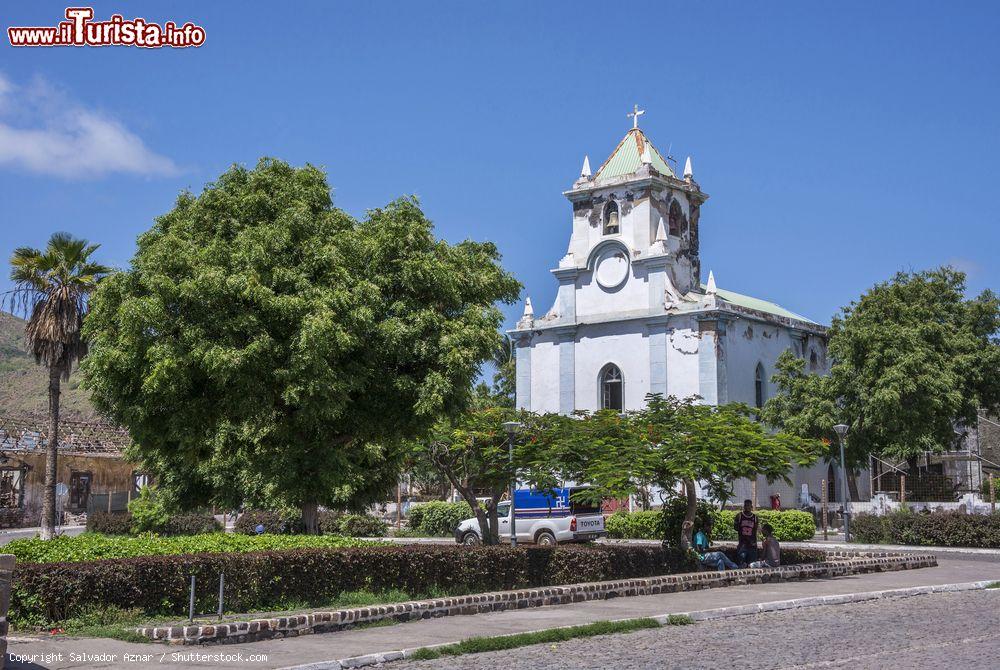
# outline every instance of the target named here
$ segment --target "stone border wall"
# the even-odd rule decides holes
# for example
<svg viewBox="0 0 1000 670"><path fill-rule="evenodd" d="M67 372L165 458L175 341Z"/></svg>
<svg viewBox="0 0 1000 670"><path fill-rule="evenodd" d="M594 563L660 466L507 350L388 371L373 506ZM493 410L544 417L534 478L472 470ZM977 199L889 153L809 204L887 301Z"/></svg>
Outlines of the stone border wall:
<svg viewBox="0 0 1000 670"><path fill-rule="evenodd" d="M169 626L137 628L136 633L153 640L177 644L234 643L336 631L391 618L401 622L447 616L466 615L629 596L637 596L759 583L768 583L820 578L832 578L861 573L893 571L937 566L936 556L875 552L830 552L830 561L785 566L774 568L703 572L496 592L329 611L319 611L307 614L205 625Z"/></svg>

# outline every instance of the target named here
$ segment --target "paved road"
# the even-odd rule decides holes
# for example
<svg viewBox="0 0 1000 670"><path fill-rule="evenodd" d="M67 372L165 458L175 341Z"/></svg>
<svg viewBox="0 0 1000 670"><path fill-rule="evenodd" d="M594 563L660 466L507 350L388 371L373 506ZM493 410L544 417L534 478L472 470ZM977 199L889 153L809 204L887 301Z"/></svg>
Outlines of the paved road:
<svg viewBox="0 0 1000 670"><path fill-rule="evenodd" d="M672 668L689 670L727 668L783 669L848 668L859 670L997 667L1000 657L1000 630L997 626L1000 590L931 595L757 615L731 620L714 620L681 627L673 627L545 645L431 661L392 664L392 670L468 670L529 667L535 670L565 670L603 668Z"/></svg>

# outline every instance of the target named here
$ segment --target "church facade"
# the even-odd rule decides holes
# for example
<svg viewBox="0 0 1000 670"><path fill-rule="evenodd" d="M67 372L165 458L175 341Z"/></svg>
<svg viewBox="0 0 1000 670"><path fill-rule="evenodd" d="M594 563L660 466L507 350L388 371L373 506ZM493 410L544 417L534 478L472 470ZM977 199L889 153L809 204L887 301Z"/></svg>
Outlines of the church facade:
<svg viewBox="0 0 1000 670"><path fill-rule="evenodd" d="M636 123L594 174L586 157L580 178L564 193L573 208L568 250L552 272L559 284L556 301L546 313L536 315L529 299L515 329L509 331L516 350L516 400L518 407L540 413L608 409L623 411L641 409L650 392L682 398L695 396L712 405L738 401L760 408L772 392L770 381L777 357L787 349L806 359L809 371L826 371L826 327L776 304L717 287L712 272L702 285L699 239L702 209L709 197L694 179L690 157L680 178ZM752 489L762 504L770 493L779 493L785 505L798 505L804 483L812 495L820 495L820 482L831 474L824 463L793 473L793 486L739 483L736 496L749 496Z"/></svg>

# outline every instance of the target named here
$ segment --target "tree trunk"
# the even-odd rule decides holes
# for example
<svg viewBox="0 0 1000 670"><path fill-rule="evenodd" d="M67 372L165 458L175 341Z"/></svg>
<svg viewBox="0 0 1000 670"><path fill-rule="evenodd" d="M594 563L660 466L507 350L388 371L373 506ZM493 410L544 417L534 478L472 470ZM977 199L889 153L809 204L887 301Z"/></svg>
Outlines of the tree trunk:
<svg viewBox="0 0 1000 670"><path fill-rule="evenodd" d="M54 366L49 369L49 384L48 388L50 420L46 446L46 461L41 526L41 539L46 540L52 539L55 535L56 515L56 490L59 426L59 418L62 366Z"/></svg>
<svg viewBox="0 0 1000 670"><path fill-rule="evenodd" d="M693 529L697 511L697 497L694 480L689 479L683 479L685 490L687 503L685 513L685 517L682 527L681 537L680 541L682 550L686 551L691 548L693 541Z"/></svg>
<svg viewBox="0 0 1000 670"><path fill-rule="evenodd" d="M302 520L305 527L305 532L308 534L319 535L318 516L318 503L312 502L302 504Z"/></svg>
<svg viewBox="0 0 1000 670"><path fill-rule="evenodd" d="M487 505L487 509L486 513L488 518L489 526L489 533L493 540L492 544L500 544L504 541L499 535L499 523L497 507L499 498L498 494L494 493Z"/></svg>
<svg viewBox="0 0 1000 670"><path fill-rule="evenodd" d="M472 506L479 525L482 543L485 545L494 545L498 544L498 538L495 531L495 527L491 527L489 517L487 511L483 509L473 497L473 503L468 503ZM465 501L468 502L468 497Z"/></svg>

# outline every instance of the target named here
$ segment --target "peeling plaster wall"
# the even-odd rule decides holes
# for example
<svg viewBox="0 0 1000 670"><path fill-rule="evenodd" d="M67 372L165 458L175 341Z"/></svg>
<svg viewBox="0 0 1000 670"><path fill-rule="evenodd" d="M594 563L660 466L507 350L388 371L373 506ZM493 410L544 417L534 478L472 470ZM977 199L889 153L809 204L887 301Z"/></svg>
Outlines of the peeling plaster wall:
<svg viewBox="0 0 1000 670"><path fill-rule="evenodd" d="M680 319L672 319L671 324L673 328L672 332L668 332L666 349L667 359L667 395L672 395L679 398L685 398L695 395L700 395L699 380L699 354L700 340L698 335L697 326L690 317Z"/></svg>

